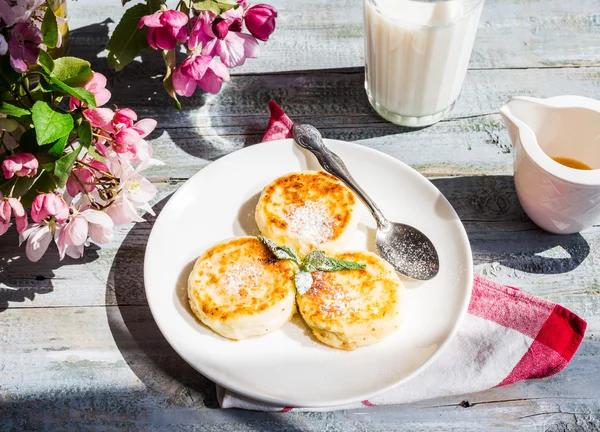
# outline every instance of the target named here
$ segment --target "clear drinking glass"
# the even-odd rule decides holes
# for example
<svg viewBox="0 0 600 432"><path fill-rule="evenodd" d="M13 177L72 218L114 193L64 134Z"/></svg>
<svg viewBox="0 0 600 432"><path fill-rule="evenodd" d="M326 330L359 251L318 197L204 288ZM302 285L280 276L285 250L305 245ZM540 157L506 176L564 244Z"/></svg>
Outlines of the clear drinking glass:
<svg viewBox="0 0 600 432"><path fill-rule="evenodd" d="M363 0L365 36L365 87L370 103L381 116L394 123L405 126L418 127L430 125L439 121L451 111L459 95L466 73L484 0Z"/></svg>

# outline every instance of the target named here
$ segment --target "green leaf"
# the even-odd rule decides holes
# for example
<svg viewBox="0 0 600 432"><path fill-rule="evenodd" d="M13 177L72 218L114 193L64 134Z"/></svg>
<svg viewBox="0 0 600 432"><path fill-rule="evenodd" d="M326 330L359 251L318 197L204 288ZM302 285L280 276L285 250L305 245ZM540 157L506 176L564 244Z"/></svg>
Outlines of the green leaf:
<svg viewBox="0 0 600 432"><path fill-rule="evenodd" d="M46 78L57 88L87 104L89 108L96 108L96 104L95 97L91 92L82 88L76 87L72 87L51 76Z"/></svg>
<svg viewBox="0 0 600 432"><path fill-rule="evenodd" d="M94 146L89 146L87 149L87 154L91 157L101 162L104 162L104 157L96 150Z"/></svg>
<svg viewBox="0 0 600 432"><path fill-rule="evenodd" d="M307 271L298 270L295 275L294 281L296 289L299 295L303 295L311 289L313 282L313 278L311 273Z"/></svg>
<svg viewBox="0 0 600 432"><path fill-rule="evenodd" d="M38 62L45 71L45 72L49 74L53 72L54 66L54 61L50 55L45 51L44 50L40 50L39 55Z"/></svg>
<svg viewBox="0 0 600 432"><path fill-rule="evenodd" d="M60 113L52 109L47 102L39 101L34 104L32 111L32 117L35 128L36 138L39 145L47 144L67 135L70 133L74 126L73 119L69 114Z"/></svg>
<svg viewBox="0 0 600 432"><path fill-rule="evenodd" d="M15 120L7 118L0 118L0 130L2 130L8 132L12 132L16 130L20 124Z"/></svg>
<svg viewBox="0 0 600 432"><path fill-rule="evenodd" d="M138 28L138 23L141 18L149 13L147 5L141 4L137 4L127 10L116 27L108 43L107 48L108 52L107 59L109 66L116 71L121 70L145 49L149 46L147 40L148 30L146 27Z"/></svg>
<svg viewBox="0 0 600 432"><path fill-rule="evenodd" d="M45 193L53 191L57 188L56 182L54 180L52 174L47 171L43 170L29 187L28 191L21 193L21 203L25 208L29 208L36 196L40 193ZM21 186L20 181L17 185L16 189ZM15 191L15 195L17 195L16 190Z"/></svg>
<svg viewBox="0 0 600 432"><path fill-rule="evenodd" d="M337 259L328 257L325 262L318 266L317 269L323 271L329 272L347 270L357 270L364 269L366 266L362 264L351 261Z"/></svg>
<svg viewBox="0 0 600 432"><path fill-rule="evenodd" d="M80 151L81 146L73 151L63 156L55 162L54 176L56 180L57 186L60 188L64 187L66 183L72 167Z"/></svg>
<svg viewBox="0 0 600 432"><path fill-rule="evenodd" d="M59 159L62 155L64 151L66 143L68 139L69 135L65 135L54 142L40 147L40 151L48 154L53 160Z"/></svg>
<svg viewBox="0 0 600 432"><path fill-rule="evenodd" d="M173 100L174 107L177 109L181 109L181 104L178 99L172 80L172 73L176 65L175 50L163 50L163 58L165 63L166 69L165 76L163 80L163 84L166 91L171 97Z"/></svg>
<svg viewBox="0 0 600 432"><path fill-rule="evenodd" d="M302 266L305 270L311 272L316 270L323 266L327 262L327 258L324 252L319 250L310 252L303 260Z"/></svg>
<svg viewBox="0 0 600 432"><path fill-rule="evenodd" d="M41 30L43 37L43 41L46 46L50 48L55 48L57 44L58 40L58 29L56 17L50 7L47 7L42 23Z"/></svg>
<svg viewBox="0 0 600 432"><path fill-rule="evenodd" d="M222 12L217 2L213 0L193 0L193 7L195 10L202 11L206 10L211 11L216 14L218 15Z"/></svg>
<svg viewBox="0 0 600 432"><path fill-rule="evenodd" d="M77 130L77 134L83 146L88 147L92 144L92 128L91 124L88 120L84 120L80 125Z"/></svg>
<svg viewBox="0 0 600 432"><path fill-rule="evenodd" d="M8 103L7 102L4 102L0 103L0 114L11 115L9 116L16 117L20 117L31 114L28 110L24 109Z"/></svg>
<svg viewBox="0 0 600 432"><path fill-rule="evenodd" d="M289 260L295 263L300 266L302 263L298 255L293 249L288 246L279 246L271 240L263 236L256 236L271 252L277 259L284 260Z"/></svg>
<svg viewBox="0 0 600 432"><path fill-rule="evenodd" d="M54 60L54 69L52 75L60 81L69 86L78 87L85 85L92 77L92 71L89 62L75 57L62 57Z"/></svg>

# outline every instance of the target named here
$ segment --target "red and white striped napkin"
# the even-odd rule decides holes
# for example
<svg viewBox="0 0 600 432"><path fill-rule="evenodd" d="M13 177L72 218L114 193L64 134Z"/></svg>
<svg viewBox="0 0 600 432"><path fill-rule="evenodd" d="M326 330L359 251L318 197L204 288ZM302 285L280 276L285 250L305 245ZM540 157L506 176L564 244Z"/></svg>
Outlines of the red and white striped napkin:
<svg viewBox="0 0 600 432"><path fill-rule="evenodd" d="M586 327L586 322L574 313L561 306L533 296L516 288L497 284L475 275L472 296L467 314L459 331L437 360L413 379L379 396L353 404L322 409L292 408L303 411L317 411L358 408L368 406L399 404L440 397L477 392L523 380L543 378L556 374L568 364L581 343ZM253 400L219 387L217 393L221 407L269 411L291 411L291 407L281 407ZM272 101L268 104L272 115L263 141L290 137L290 129L293 123L276 103Z"/></svg>

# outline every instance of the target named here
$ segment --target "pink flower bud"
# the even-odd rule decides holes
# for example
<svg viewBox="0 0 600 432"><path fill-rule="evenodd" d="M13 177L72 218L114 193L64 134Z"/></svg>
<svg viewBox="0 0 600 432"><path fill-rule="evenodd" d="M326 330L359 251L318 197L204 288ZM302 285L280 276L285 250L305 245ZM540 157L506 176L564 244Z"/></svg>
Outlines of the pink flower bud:
<svg viewBox="0 0 600 432"><path fill-rule="evenodd" d="M166 10L162 11L158 11L153 14L142 17L138 24L138 29L144 26L148 26L148 42L151 47L155 49L160 49L169 50L174 48L178 42L185 42L188 37L188 30L186 26L188 20L188 16L181 12L174 10Z"/></svg>
<svg viewBox="0 0 600 432"><path fill-rule="evenodd" d="M4 160L2 168L5 179L9 179L16 175L19 177L32 176L36 175L38 167L38 162L34 155L29 153L19 153Z"/></svg>
<svg viewBox="0 0 600 432"><path fill-rule="evenodd" d="M226 20L221 17L218 17L213 21L212 26L212 30L215 36L219 39L224 39L227 35L229 31L229 25Z"/></svg>
<svg viewBox="0 0 600 432"><path fill-rule="evenodd" d="M87 167L75 167L72 171L67 181L66 186L68 193L73 197L77 196L80 192L84 193L86 192L90 192L95 189L96 180L93 174L91 169Z"/></svg>
<svg viewBox="0 0 600 432"><path fill-rule="evenodd" d="M277 16L276 10L271 6L264 4L259 4L249 8L245 14L245 22L246 26L252 35L258 39L266 42L275 29L275 19Z"/></svg>
<svg viewBox="0 0 600 432"><path fill-rule="evenodd" d="M53 193L39 194L33 201L30 213L34 222L39 223L51 215L59 223L66 221L69 215L69 208L60 194Z"/></svg>

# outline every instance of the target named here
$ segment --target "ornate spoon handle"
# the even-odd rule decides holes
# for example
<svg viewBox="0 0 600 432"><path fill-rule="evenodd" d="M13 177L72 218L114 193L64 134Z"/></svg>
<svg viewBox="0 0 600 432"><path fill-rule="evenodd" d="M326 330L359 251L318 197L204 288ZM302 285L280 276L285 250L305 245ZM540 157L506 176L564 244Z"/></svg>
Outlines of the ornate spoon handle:
<svg viewBox="0 0 600 432"><path fill-rule="evenodd" d="M315 127L305 124L294 124L292 130L293 136L298 145L313 153L324 170L343 181L350 189L354 191L370 210L377 223L379 229L385 229L390 224L384 216L380 209L354 179L349 172L341 158L330 150L323 142L321 134Z"/></svg>

